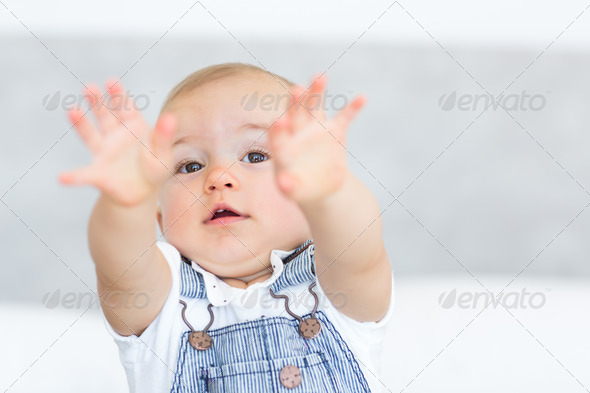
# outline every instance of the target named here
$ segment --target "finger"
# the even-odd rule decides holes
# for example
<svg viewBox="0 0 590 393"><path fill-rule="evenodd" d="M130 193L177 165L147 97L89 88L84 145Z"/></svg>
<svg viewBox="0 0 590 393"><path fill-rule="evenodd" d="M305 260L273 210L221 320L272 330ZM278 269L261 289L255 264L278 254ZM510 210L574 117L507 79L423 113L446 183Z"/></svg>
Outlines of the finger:
<svg viewBox="0 0 590 393"><path fill-rule="evenodd" d="M84 96L87 102L88 102L89 108L95 116L96 117L98 118L97 114L98 108L97 104L100 98L100 92L97 86L93 84L89 84L87 88L84 91Z"/></svg>
<svg viewBox="0 0 590 393"><path fill-rule="evenodd" d="M123 88L122 84L117 79L111 79L107 84L107 88L110 98L110 109L121 122L125 123L137 116L137 112L134 106L129 102L129 98Z"/></svg>
<svg viewBox="0 0 590 393"><path fill-rule="evenodd" d="M326 117L323 108L324 96L324 92L326 84L326 77L324 73L314 75L313 81L311 85L308 89L308 91L305 95L304 102L305 107L309 110L314 118L320 120L324 120Z"/></svg>
<svg viewBox="0 0 590 393"><path fill-rule="evenodd" d="M281 151L283 146L287 144L289 140L288 121L287 115L285 113L271 125L268 130L269 138L269 143L272 153L275 153Z"/></svg>
<svg viewBox="0 0 590 393"><path fill-rule="evenodd" d="M176 116L170 113L163 113L157 121L156 125L151 138L151 149L153 153L168 169L172 171L171 164L172 166L172 140L176 132L178 122Z"/></svg>
<svg viewBox="0 0 590 393"><path fill-rule="evenodd" d="M288 125L287 129L290 135L297 131L295 130L300 130L308 121L309 114L307 111L307 109L302 107L301 100L303 97L304 91L303 87L299 86L293 86L290 91L291 95L290 105L287 112L288 116Z"/></svg>
<svg viewBox="0 0 590 393"><path fill-rule="evenodd" d="M284 172L282 172L277 175L277 182L279 186L279 188L285 195L290 196L292 195L295 190L296 186L295 180L292 175L289 174Z"/></svg>
<svg viewBox="0 0 590 393"><path fill-rule="evenodd" d="M99 107L99 111L102 111L105 121L106 126L108 131L113 130L121 124L126 125L127 121L123 121L124 114L122 109L125 105L126 100L126 96L118 79L110 78L105 85L105 92L102 97L101 103L104 104Z"/></svg>
<svg viewBox="0 0 590 393"><path fill-rule="evenodd" d="M69 118L71 122L77 131L81 138L85 143L91 151L92 153L96 153L99 149L101 144L101 139L100 135L98 131L91 123L86 116L84 112L76 108L69 111Z"/></svg>
<svg viewBox="0 0 590 393"><path fill-rule="evenodd" d="M120 118L121 107L125 100L124 93L122 89L118 80L114 79L109 79L106 84L106 91L109 95L105 97L105 103L108 109L115 114L115 116Z"/></svg>
<svg viewBox="0 0 590 393"><path fill-rule="evenodd" d="M95 180L95 173L91 166L86 166L72 171L64 172L59 175L59 180L62 184L67 185L89 185L94 184Z"/></svg>
<svg viewBox="0 0 590 393"><path fill-rule="evenodd" d="M106 132L112 131L116 125L118 121L109 110L105 104L105 99L100 91L96 85L90 85L86 91L85 94L91 106L92 111L96 117L100 127L100 129Z"/></svg>
<svg viewBox="0 0 590 393"><path fill-rule="evenodd" d="M358 96L350 103L343 109L336 114L333 119L337 126L338 126L342 129L346 129L352 121L356 116L360 109L365 105L366 101L366 97L362 95Z"/></svg>

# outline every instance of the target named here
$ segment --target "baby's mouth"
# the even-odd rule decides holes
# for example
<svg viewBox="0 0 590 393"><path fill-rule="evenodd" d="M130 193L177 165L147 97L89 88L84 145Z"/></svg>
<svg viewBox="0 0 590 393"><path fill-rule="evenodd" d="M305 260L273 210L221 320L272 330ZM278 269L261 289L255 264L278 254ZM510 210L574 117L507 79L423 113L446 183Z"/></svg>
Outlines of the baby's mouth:
<svg viewBox="0 0 590 393"><path fill-rule="evenodd" d="M211 216L205 222L205 224L212 223L221 223L225 224L241 220L249 217L250 216L240 214L230 209L218 209L217 211L213 212Z"/></svg>
<svg viewBox="0 0 590 393"><path fill-rule="evenodd" d="M223 209L216 212L214 214L210 220L210 221L213 220L223 217L228 217L237 216L239 217L240 215L232 211L227 209Z"/></svg>

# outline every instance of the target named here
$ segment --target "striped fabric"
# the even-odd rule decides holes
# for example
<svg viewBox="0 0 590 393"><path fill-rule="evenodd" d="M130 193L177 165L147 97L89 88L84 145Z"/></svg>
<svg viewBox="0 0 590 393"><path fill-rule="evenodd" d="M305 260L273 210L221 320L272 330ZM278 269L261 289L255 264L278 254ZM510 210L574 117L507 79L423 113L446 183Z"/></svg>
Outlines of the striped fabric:
<svg viewBox="0 0 590 393"><path fill-rule="evenodd" d="M202 274L193 269L189 261L185 257L181 257L185 263L181 263L180 280L180 295L185 297L194 298L207 298L206 293L205 282Z"/></svg>
<svg viewBox="0 0 590 393"><path fill-rule="evenodd" d="M289 256L285 260L296 257L284 265L284 270L280 277L271 285L271 288L275 294L286 287L299 284L305 282L315 280L315 275L313 271L314 267L313 256L314 258L314 246L311 239L305 242L299 247Z"/></svg>
<svg viewBox="0 0 590 393"><path fill-rule="evenodd" d="M207 331L213 342L212 348L202 351L195 350L188 342L189 329L182 336L172 393L210 393L217 392L246 393L279 392L303 393L346 392L370 392L369 386L352 352L323 312L317 311L314 316L321 321L322 329L319 335L312 339L305 339L298 334L299 320L282 316L258 319ZM310 239L283 260L287 262L281 275L271 287L276 294L285 287L315 280L313 269L314 249ZM203 277L199 274L194 274L185 268L181 268L182 294L192 294L196 297L206 297ZM281 384L279 376L282 369L289 365L298 367L302 376L301 384L289 390ZM312 315L300 315L304 320ZM182 264L194 271L188 264Z"/></svg>

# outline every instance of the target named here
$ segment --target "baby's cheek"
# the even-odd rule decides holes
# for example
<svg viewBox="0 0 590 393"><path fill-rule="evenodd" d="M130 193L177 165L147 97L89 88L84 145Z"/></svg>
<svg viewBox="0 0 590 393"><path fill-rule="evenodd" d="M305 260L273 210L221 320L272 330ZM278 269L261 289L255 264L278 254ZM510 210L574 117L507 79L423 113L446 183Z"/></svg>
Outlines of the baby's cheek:
<svg viewBox="0 0 590 393"><path fill-rule="evenodd" d="M297 203L287 197L279 191L274 199L268 202L269 209L271 209L278 219L292 228L296 225L299 227L305 227L307 221L301 209Z"/></svg>
<svg viewBox="0 0 590 393"><path fill-rule="evenodd" d="M173 232L183 231L186 228L190 228L195 221L199 219L199 214L204 217L204 213L199 211L199 207L202 206L198 201L191 205L191 202L178 199L173 203L169 203L162 206L163 225L168 231Z"/></svg>

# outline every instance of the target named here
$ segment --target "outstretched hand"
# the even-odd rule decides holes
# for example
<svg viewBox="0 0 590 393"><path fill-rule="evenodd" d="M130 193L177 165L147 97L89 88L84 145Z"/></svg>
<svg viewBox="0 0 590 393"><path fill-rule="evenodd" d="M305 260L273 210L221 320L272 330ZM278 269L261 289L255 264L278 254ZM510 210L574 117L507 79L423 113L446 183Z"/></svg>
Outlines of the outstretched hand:
<svg viewBox="0 0 590 393"><path fill-rule="evenodd" d="M110 198L121 205L132 206L144 201L155 194L165 179L172 175L172 154L170 141L176 127L176 119L171 115L164 114L159 119L154 130L149 126L136 108L129 104L121 84L116 81L110 81L106 87L110 98L108 103L101 99L101 93L96 86L90 86L85 93L97 120L98 126L93 125L79 108L73 109L69 112L70 120L93 155L93 159L90 165L60 174L60 181L67 185L93 185Z"/></svg>
<svg viewBox="0 0 590 393"><path fill-rule="evenodd" d="M326 78L322 74L306 93L302 86L293 86L290 91L292 95L289 108L273 125L269 130L269 140L274 160L276 179L280 190L289 197L300 204L318 201L333 193L341 187L349 173L346 161L346 139L348 126L366 101L365 96L358 96L332 118L328 120L322 107Z"/></svg>

